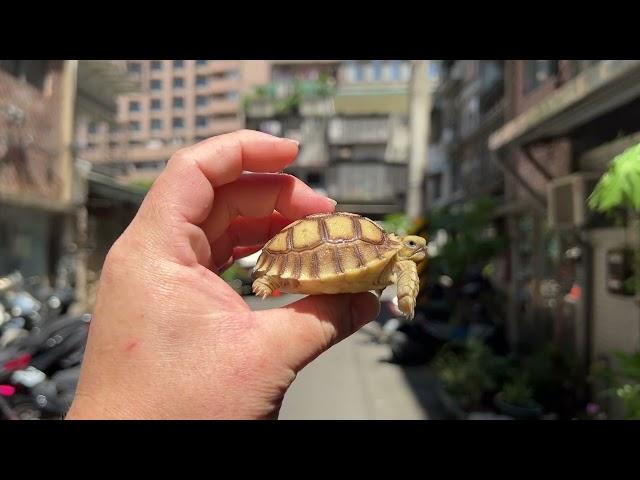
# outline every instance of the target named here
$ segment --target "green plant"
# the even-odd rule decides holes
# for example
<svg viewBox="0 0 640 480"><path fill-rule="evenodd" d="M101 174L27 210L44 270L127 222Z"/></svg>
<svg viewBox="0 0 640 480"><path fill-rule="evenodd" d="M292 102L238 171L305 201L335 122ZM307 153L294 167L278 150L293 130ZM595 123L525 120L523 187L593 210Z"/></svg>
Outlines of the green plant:
<svg viewBox="0 0 640 480"><path fill-rule="evenodd" d="M509 382L504 385L501 391L501 399L506 403L511 405L525 408L529 407L534 403L533 394L533 390L524 379L521 379Z"/></svg>
<svg viewBox="0 0 640 480"><path fill-rule="evenodd" d="M637 217L640 212L640 144L627 149L612 160L607 171L601 177L589 198L588 204L593 210L620 217L626 211L633 211ZM632 292L640 291L640 244L637 243L634 256L634 272L632 280L624 286Z"/></svg>
<svg viewBox="0 0 640 480"><path fill-rule="evenodd" d="M388 232L392 232L401 235L405 235L409 230L412 226L412 222L410 218L406 215L401 213L396 213L394 214L389 214L384 217L383 224L384 229Z"/></svg>
<svg viewBox="0 0 640 480"><path fill-rule="evenodd" d="M496 204L492 198L481 198L460 208L447 207L430 212L428 232L431 239L437 238L439 233L446 232L447 242L438 247L437 254L430 259L430 272L436 278L445 275L451 277L455 283L470 269L483 270L497 254L504 250L506 243L505 239L498 236L492 226L493 214Z"/></svg>
<svg viewBox="0 0 640 480"><path fill-rule="evenodd" d="M616 365L602 362L596 362L592 368L591 376L591 380L595 387L601 385L603 389L598 392L599 396L608 397L616 397L621 400L624 411L624 415L626 419L640 420L640 351L632 354L616 351L612 355Z"/></svg>
<svg viewBox="0 0 640 480"><path fill-rule="evenodd" d="M458 400L464 410L479 406L485 394L497 391L508 374L510 366L510 359L495 355L484 343L476 339L469 339L460 351L456 344L448 344L438 353L433 362L434 369L438 377L446 387L448 392Z"/></svg>
<svg viewBox="0 0 640 480"><path fill-rule="evenodd" d="M151 187L155 180L151 179L139 179L130 182L129 185L143 190L148 191Z"/></svg>
<svg viewBox="0 0 640 480"><path fill-rule="evenodd" d="M592 209L603 212L609 212L621 207L630 208L636 211L640 211L640 143L628 149L613 159L607 171L600 179L589 198L589 205Z"/></svg>

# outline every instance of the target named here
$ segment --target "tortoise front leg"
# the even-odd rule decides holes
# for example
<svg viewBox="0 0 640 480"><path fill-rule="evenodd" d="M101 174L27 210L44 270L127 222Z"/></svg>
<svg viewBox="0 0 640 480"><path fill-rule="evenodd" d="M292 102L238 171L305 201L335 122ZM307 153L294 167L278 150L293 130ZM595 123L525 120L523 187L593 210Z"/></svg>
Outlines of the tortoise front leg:
<svg viewBox="0 0 640 480"><path fill-rule="evenodd" d="M252 287L253 292L264 299L273 293L273 291L279 288L280 284L279 280L273 277L265 275L258 278L253 282Z"/></svg>
<svg viewBox="0 0 640 480"><path fill-rule="evenodd" d="M419 280L416 263L412 261L409 260L405 261L400 261L396 263L394 270L397 280L397 288L398 308L404 313L408 320L412 320L414 316L417 295L419 290Z"/></svg>

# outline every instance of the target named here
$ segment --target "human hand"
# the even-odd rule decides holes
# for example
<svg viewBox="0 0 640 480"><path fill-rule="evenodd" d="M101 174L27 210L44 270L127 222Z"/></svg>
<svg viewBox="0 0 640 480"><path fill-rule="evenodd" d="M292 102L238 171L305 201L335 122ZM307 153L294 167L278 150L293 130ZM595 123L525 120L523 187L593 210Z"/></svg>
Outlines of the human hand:
<svg viewBox="0 0 640 480"><path fill-rule="evenodd" d="M266 241L292 221L310 214L333 211L336 203L320 195L292 176L264 172L280 172L299 152L295 142L252 131L241 131L206 140L175 153L148 193L133 221L111 248L104 265L77 393L66 419L233 419L276 419L286 391L299 371L314 358L376 317L379 307L377 297L370 293L307 297L282 308L252 312L239 295L217 275L236 259L258 250Z"/></svg>

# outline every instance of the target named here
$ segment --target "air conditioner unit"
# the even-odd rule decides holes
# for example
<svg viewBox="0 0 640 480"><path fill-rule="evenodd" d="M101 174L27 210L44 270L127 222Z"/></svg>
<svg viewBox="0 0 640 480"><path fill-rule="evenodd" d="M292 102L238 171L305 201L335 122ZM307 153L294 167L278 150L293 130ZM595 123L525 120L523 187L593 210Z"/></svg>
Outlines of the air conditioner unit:
<svg viewBox="0 0 640 480"><path fill-rule="evenodd" d="M548 217L550 226L554 228L565 229L585 226L591 214L587 204L588 199L600 177L600 174L592 172L586 172L569 175L549 181L547 194L548 202Z"/></svg>

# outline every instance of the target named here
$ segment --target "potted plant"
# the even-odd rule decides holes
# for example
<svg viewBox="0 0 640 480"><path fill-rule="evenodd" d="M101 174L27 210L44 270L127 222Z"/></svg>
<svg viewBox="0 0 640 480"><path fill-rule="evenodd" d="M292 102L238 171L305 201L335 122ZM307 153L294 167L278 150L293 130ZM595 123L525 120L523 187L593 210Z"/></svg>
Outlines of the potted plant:
<svg viewBox="0 0 640 480"><path fill-rule="evenodd" d="M495 355L484 343L476 339L470 339L461 345L452 342L444 346L433 361L433 366L437 376L444 388L441 399L450 412L459 417L459 412L485 408L490 404L490 400L498 389L504 378L509 370L510 362L508 358Z"/></svg>
<svg viewBox="0 0 640 480"><path fill-rule="evenodd" d="M535 419L541 417L544 408L533 399L533 390L523 378L506 383L503 387L495 396L495 407L502 413L516 419Z"/></svg>

